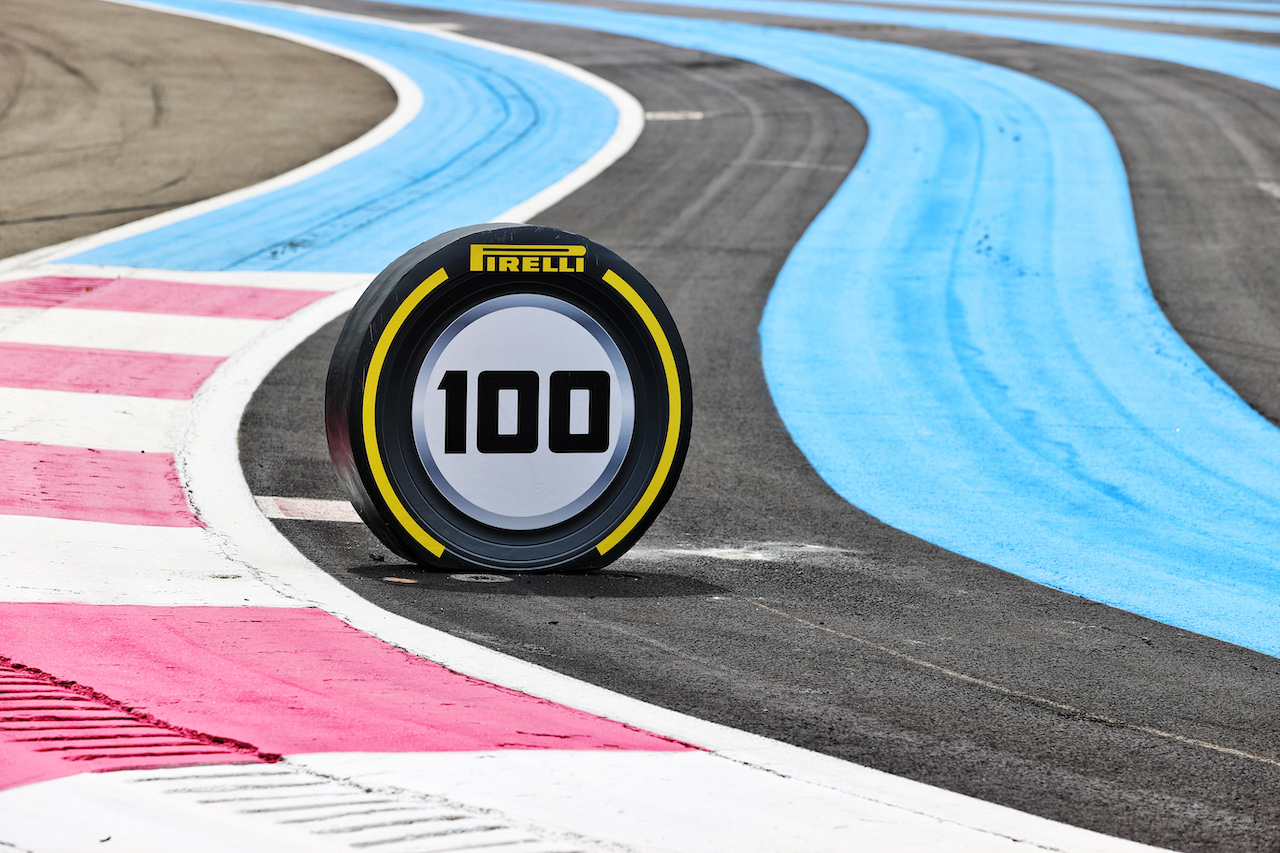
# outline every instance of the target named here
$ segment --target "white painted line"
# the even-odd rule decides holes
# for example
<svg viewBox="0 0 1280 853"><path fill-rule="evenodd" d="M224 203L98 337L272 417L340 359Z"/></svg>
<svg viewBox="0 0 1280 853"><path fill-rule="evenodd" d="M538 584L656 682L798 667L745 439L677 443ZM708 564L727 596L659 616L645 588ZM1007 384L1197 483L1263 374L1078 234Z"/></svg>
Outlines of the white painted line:
<svg viewBox="0 0 1280 853"><path fill-rule="evenodd" d="M799 161L757 160L738 160L735 165L801 169L846 173L850 170L845 167Z"/></svg>
<svg viewBox="0 0 1280 853"><path fill-rule="evenodd" d="M227 559L217 534L200 528L149 527L40 517L0 515L0 564L3 568L2 600L20 602L62 602L167 606L296 606L298 602L269 588L252 569Z"/></svg>
<svg viewBox="0 0 1280 853"><path fill-rule="evenodd" d="M142 0L106 0L114 3L207 21L276 37L349 59L367 67L388 80L397 95L397 105L388 117L361 137L311 162L271 179L190 205L126 224L92 235L35 250L0 261L0 272L36 265L71 255L191 218L295 184L376 147L400 131L420 112L423 102L422 92L407 75L381 60L298 34L233 19L149 3Z"/></svg>
<svg viewBox="0 0 1280 853"><path fill-rule="evenodd" d="M643 117L648 121L679 121L702 120L704 117L704 113L700 111L646 111Z"/></svg>
<svg viewBox="0 0 1280 853"><path fill-rule="evenodd" d="M271 519L286 519L361 523L361 518L348 501L267 496L256 496L254 500L265 516Z"/></svg>
<svg viewBox="0 0 1280 853"><path fill-rule="evenodd" d="M779 557L778 553L751 548L716 547L714 548L634 548L623 555L623 559L640 560L654 560L688 558L702 558L731 561L777 561Z"/></svg>
<svg viewBox="0 0 1280 853"><path fill-rule="evenodd" d="M190 409L190 401L43 390L0 388L0 440L5 440L126 451L175 452Z"/></svg>
<svg viewBox="0 0 1280 853"><path fill-rule="evenodd" d="M32 315L0 331L0 342L126 350L189 355L227 356L239 350L263 332L275 321L263 320L64 308L51 308Z"/></svg>
<svg viewBox="0 0 1280 853"><path fill-rule="evenodd" d="M650 547L634 547L622 559L649 560L700 558L731 561L762 561L771 562L809 556L838 556L846 552L840 549L821 546L773 544L739 546L654 548Z"/></svg>
<svg viewBox="0 0 1280 853"><path fill-rule="evenodd" d="M1258 188L1280 201L1280 182L1261 181L1257 183Z"/></svg>

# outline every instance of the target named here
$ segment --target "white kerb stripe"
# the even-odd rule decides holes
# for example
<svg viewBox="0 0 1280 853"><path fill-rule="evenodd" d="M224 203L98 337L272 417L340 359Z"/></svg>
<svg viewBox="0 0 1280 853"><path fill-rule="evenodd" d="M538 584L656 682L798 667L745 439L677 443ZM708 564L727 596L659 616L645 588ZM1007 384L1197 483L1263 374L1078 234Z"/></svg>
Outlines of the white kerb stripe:
<svg viewBox="0 0 1280 853"><path fill-rule="evenodd" d="M126 350L191 355L228 356L249 343L275 321L130 312L51 308L0 331L0 342Z"/></svg>
<svg viewBox="0 0 1280 853"><path fill-rule="evenodd" d="M219 537L200 527L154 527L29 516L0 516L0 561L4 582L0 589L0 600L15 602L65 602L101 605L124 604L156 606L236 606L297 607L301 602L270 589L247 567L225 556Z"/></svg>
<svg viewBox="0 0 1280 853"><path fill-rule="evenodd" d="M0 388L0 440L18 441L109 450L175 452L191 406L190 401L43 390Z"/></svg>
<svg viewBox="0 0 1280 853"><path fill-rule="evenodd" d="M25 322L41 314L46 309L38 308L0 308L0 334L10 328Z"/></svg>

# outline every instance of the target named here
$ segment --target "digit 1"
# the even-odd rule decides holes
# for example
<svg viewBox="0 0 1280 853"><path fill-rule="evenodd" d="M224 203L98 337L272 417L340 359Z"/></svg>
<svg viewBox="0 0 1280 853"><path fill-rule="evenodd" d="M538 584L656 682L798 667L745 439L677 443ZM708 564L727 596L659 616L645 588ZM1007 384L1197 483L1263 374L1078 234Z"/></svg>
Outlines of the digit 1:
<svg viewBox="0 0 1280 853"><path fill-rule="evenodd" d="M608 450L610 438L610 375L604 371L556 371L550 375L549 438L549 450L558 453L600 453ZM587 430L583 433L571 432L571 394L573 390L587 390Z"/></svg>
<svg viewBox="0 0 1280 853"><path fill-rule="evenodd" d="M438 389L445 391L445 415L444 452L449 454L466 452L466 431L468 386L467 379L467 371L445 371Z"/></svg>

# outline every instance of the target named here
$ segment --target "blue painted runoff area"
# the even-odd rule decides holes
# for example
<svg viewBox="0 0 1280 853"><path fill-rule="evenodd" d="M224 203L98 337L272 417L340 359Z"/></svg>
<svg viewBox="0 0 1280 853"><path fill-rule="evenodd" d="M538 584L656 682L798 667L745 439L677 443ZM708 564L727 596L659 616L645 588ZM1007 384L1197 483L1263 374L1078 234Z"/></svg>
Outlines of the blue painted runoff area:
<svg viewBox="0 0 1280 853"><path fill-rule="evenodd" d="M417 5L607 31L748 60L824 87L850 100L868 120L871 138L855 170L794 248L771 294L760 328L765 371L776 405L792 437L823 478L845 499L897 528L1031 580L1273 655L1280 653L1280 432L1256 414L1187 347L1160 312L1145 278L1123 164L1107 126L1090 106L1067 92L1013 71L922 49L804 31L511 0L418 0ZM1116 31L1114 45L1143 50L1147 34ZM1181 60L1192 65L1205 39L1189 39Z"/></svg>
<svg viewBox="0 0 1280 853"><path fill-rule="evenodd" d="M606 144L618 123L617 109L603 93L538 63L416 31L308 13L291 8L209 0L161 0L172 8L220 16L298 34L380 59L408 76L424 93L424 106L412 122L380 145L326 171L278 191L64 259L68 262L191 270L264 270L376 272L415 245L449 229L492 219L570 173Z"/></svg>

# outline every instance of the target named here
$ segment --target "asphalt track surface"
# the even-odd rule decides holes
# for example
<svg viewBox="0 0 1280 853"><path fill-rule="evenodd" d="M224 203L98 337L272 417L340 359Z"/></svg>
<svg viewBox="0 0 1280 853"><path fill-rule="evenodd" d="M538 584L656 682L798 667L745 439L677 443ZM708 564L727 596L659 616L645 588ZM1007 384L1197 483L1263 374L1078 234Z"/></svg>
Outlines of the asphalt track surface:
<svg viewBox="0 0 1280 853"><path fill-rule="evenodd" d="M313 560L380 605L500 650L650 701L875 767L1104 832L1182 849L1275 849L1280 830L1277 702L1280 664L1269 658L1049 590L935 548L876 522L830 493L792 444L773 410L760 370L756 327L769 287L791 244L854 164L866 130L853 108L821 90L733 60L568 30L398 10L399 16L464 23L466 33L564 58L624 86L650 110L704 112L702 121L652 122L627 158L537 221L588 234L634 262L664 293L690 350L697 397L693 448L675 499L633 556L598 575L522 577L508 583L467 583L397 565L359 526L283 521L280 525ZM1257 182L1273 181L1280 107L1275 92L1213 75L1155 63L950 34L855 26L838 29L851 35L907 41L1029 71L1081 95L1108 119L1129 168L1149 275L1169 317L1208 362L1263 414L1276 418L1274 365L1280 346L1274 290L1276 207ZM264 385L243 425L242 460L254 493L336 498L320 425L320 388L336 328L332 325L289 357Z"/></svg>

